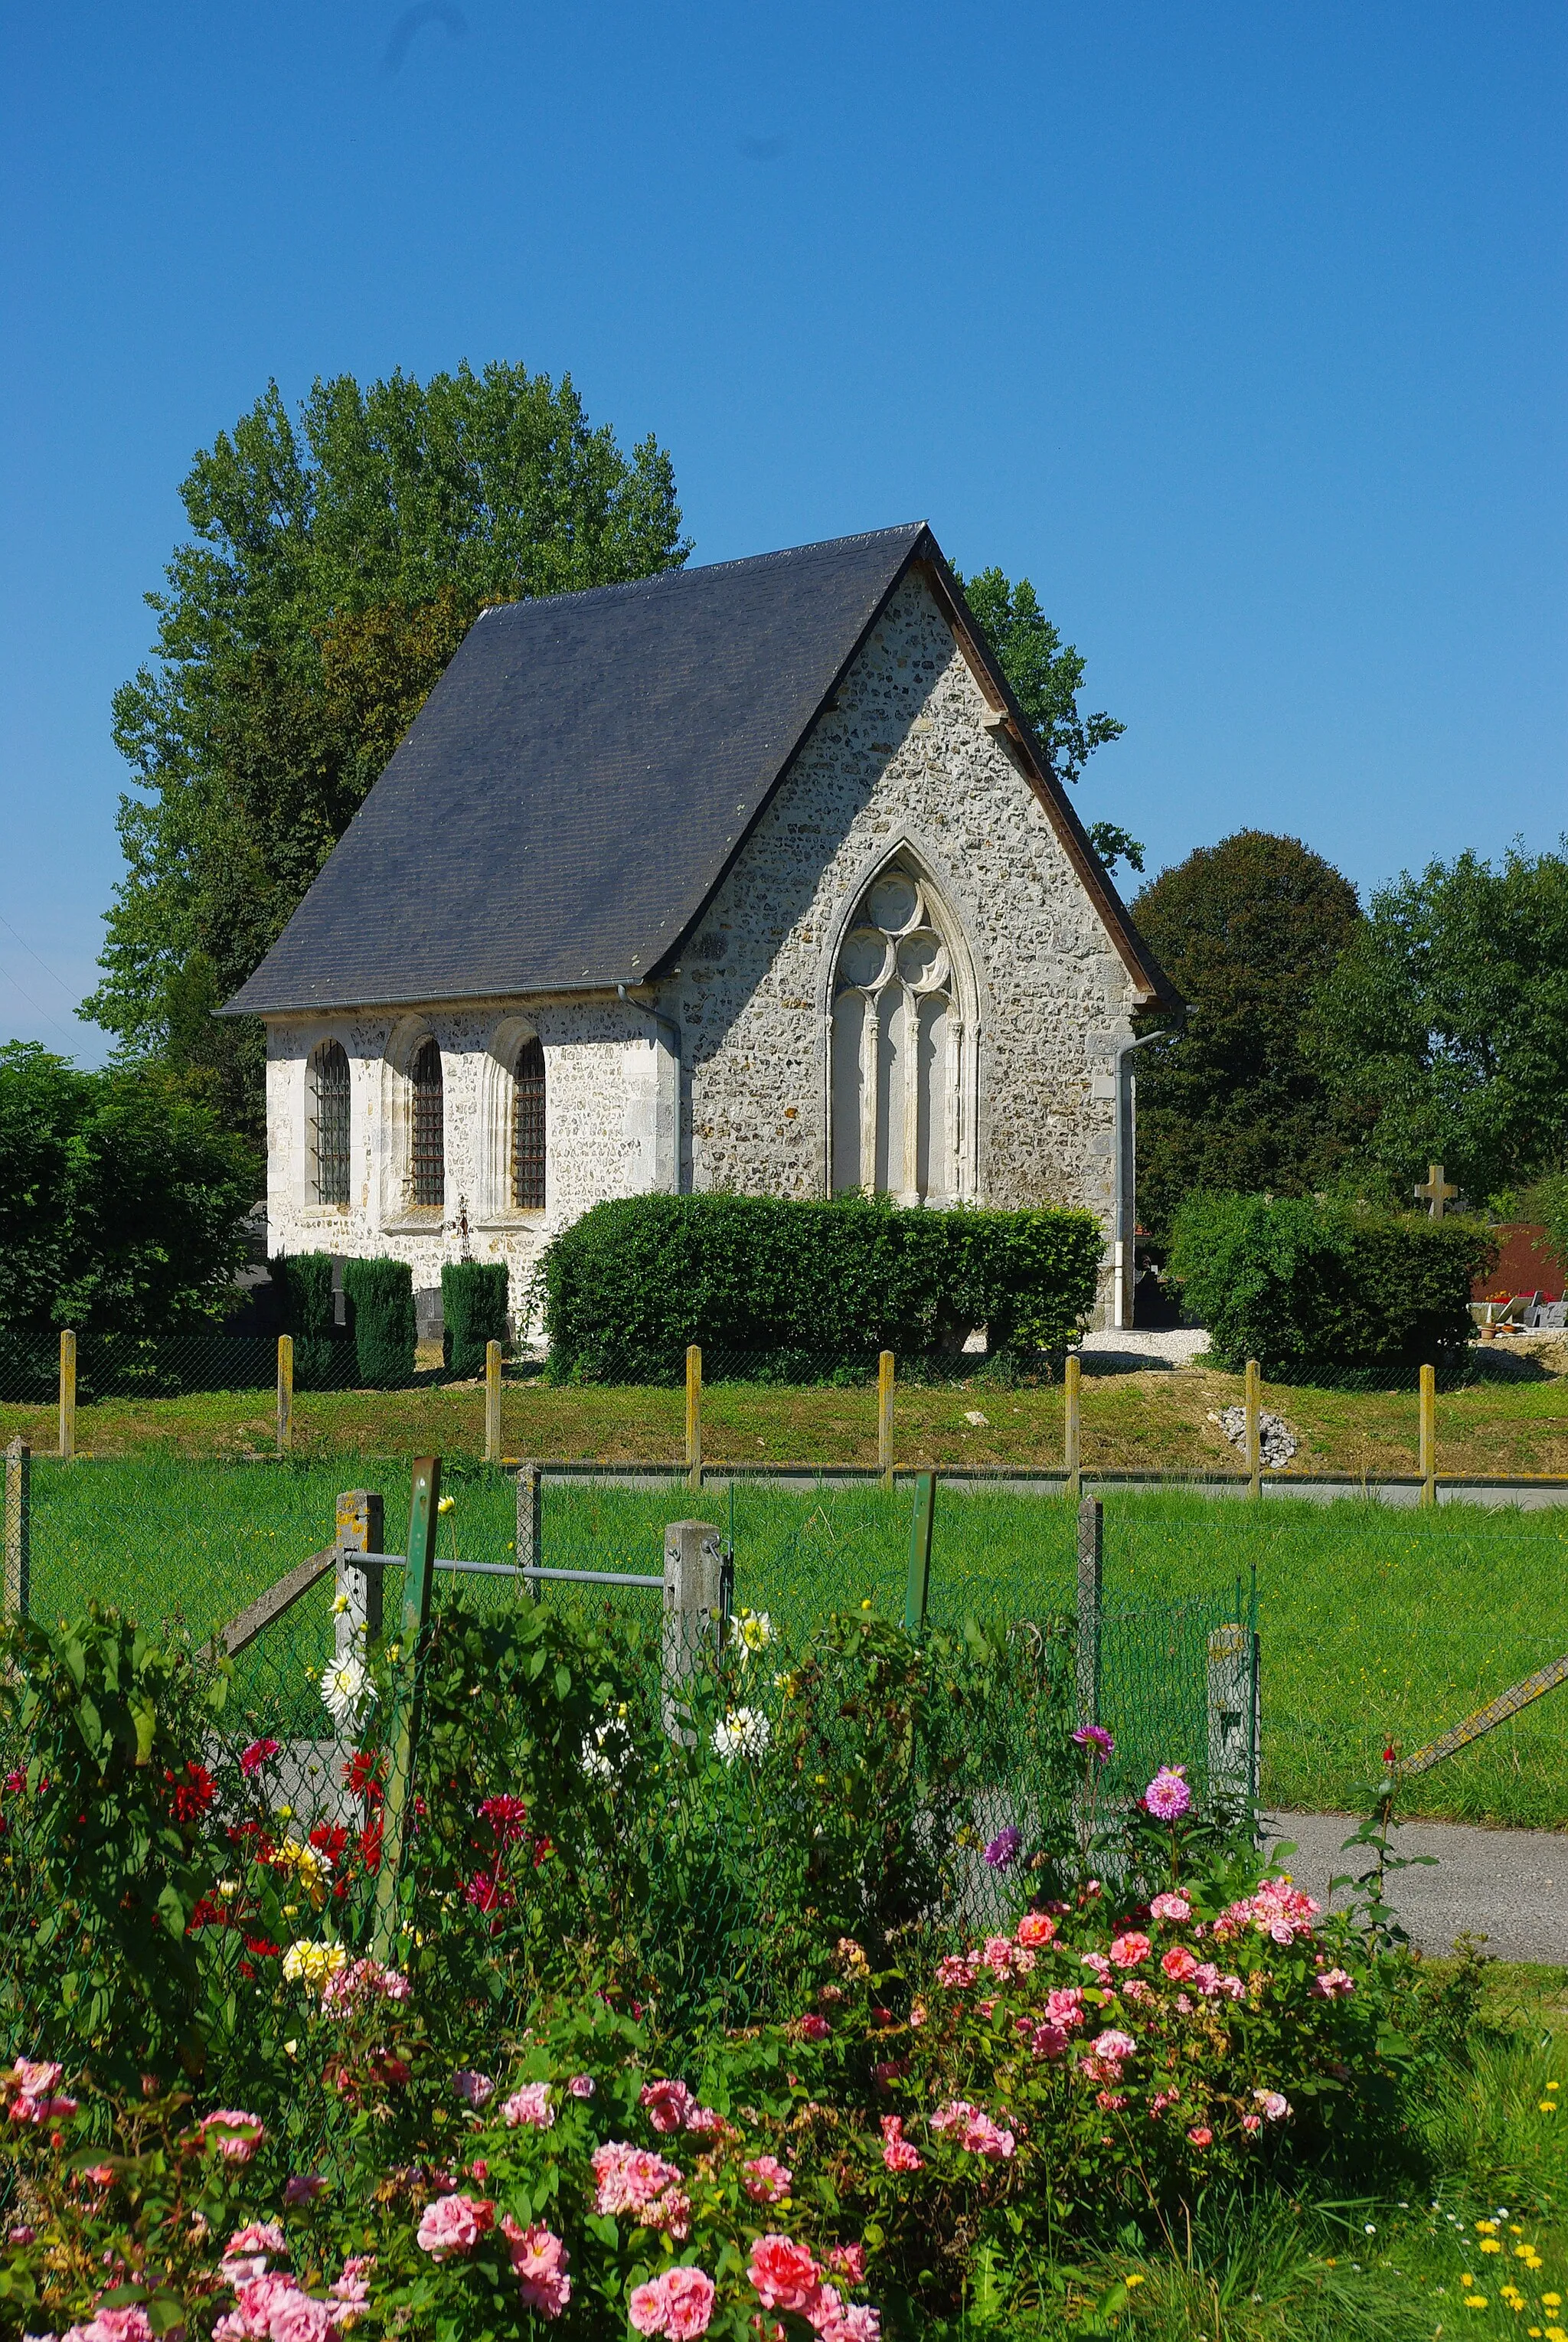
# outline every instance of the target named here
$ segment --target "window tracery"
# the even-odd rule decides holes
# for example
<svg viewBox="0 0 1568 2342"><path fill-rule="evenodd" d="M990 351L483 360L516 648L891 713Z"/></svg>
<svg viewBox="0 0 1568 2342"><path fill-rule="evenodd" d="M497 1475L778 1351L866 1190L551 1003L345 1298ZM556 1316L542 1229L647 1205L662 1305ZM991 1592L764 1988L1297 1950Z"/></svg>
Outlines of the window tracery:
<svg viewBox="0 0 1568 2342"><path fill-rule="evenodd" d="M929 879L902 857L884 869L867 888L841 946L834 975L832 1016L832 1186L834 1192L883 1192L907 1203L947 1203L962 1192L964 1029L946 916Z"/></svg>

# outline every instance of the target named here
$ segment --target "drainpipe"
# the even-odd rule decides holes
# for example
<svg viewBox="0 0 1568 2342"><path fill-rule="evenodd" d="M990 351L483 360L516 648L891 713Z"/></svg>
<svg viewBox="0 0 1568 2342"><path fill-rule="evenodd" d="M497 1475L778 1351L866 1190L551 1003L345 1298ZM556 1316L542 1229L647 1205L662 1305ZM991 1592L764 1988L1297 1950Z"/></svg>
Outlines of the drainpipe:
<svg viewBox="0 0 1568 2342"><path fill-rule="evenodd" d="M1115 1053L1115 1134L1114 1138L1115 1187L1113 1252L1113 1326L1119 1329L1130 1325L1132 1317L1132 1294L1127 1276L1129 1238L1129 1176L1134 1167L1128 1160L1134 1138L1129 1097L1130 1073L1126 1061L1136 1049L1173 1036L1166 1027L1124 1044Z"/></svg>
<svg viewBox="0 0 1568 2342"><path fill-rule="evenodd" d="M678 1022L666 1016L645 1002L631 1000L626 984L619 983L615 986L617 998L647 1015L656 1028L664 1035L674 1065L674 1193L681 1193L684 1157L682 1140L682 1030Z"/></svg>

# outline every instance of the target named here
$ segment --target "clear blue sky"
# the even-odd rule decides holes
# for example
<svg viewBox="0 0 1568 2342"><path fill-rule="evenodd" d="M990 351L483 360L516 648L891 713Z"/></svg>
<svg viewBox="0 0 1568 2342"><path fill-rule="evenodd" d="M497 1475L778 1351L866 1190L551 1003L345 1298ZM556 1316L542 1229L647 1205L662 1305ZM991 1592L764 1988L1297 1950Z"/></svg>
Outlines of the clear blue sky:
<svg viewBox="0 0 1568 2342"><path fill-rule="evenodd" d="M192 456L275 378L292 399L319 373L416 372L500 357L574 378L594 419L669 446L698 559L724 558L924 515L956 564L1025 573L1089 663L1089 695L1130 727L1089 769L1079 803L1148 840L1152 870L1246 823L1300 834L1365 887L1433 856L1551 846L1568 822L1565 780L1564 243L1568 13L1560 3L945 5L924 0L777 7L489 0L159 1L6 0L0 16L0 1029L95 1056L102 1042L70 1014L93 982L99 916L118 871L109 696L151 640L142 601L184 527L175 488Z"/></svg>

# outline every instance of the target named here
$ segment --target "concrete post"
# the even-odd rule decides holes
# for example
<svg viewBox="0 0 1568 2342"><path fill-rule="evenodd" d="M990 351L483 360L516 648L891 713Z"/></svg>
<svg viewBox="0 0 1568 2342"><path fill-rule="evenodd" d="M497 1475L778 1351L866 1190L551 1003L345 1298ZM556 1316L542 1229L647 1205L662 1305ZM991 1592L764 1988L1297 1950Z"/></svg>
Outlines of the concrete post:
<svg viewBox="0 0 1568 2342"><path fill-rule="evenodd" d="M1227 1625L1214 1631L1208 1638L1207 1688L1208 1736L1208 1776L1210 1794L1237 1803L1257 1797L1259 1761L1257 1740L1251 1728L1257 1687L1257 1637L1241 1625Z"/></svg>
<svg viewBox="0 0 1568 2342"><path fill-rule="evenodd" d="M703 1483L702 1393L702 1352L699 1346L691 1345L686 1352L686 1391L685 1441L688 1486L693 1492L700 1492Z"/></svg>
<svg viewBox="0 0 1568 2342"><path fill-rule="evenodd" d="M1431 1364L1420 1366L1419 1422L1420 1472L1422 1482L1421 1503L1423 1507L1436 1505L1435 1391L1434 1369Z"/></svg>
<svg viewBox="0 0 1568 2342"><path fill-rule="evenodd" d="M346 1599L346 1607L336 1611L335 1628L335 1656L342 1662L360 1637L369 1643L382 1639L384 1618L384 1571L356 1567L345 1557L349 1552L384 1552L384 1498L378 1491L355 1490L338 1494L335 1516L335 1542L341 1555L336 1572L336 1595Z"/></svg>
<svg viewBox="0 0 1568 2342"><path fill-rule="evenodd" d="M1081 1446L1081 1362L1076 1353L1068 1355L1064 1366L1064 1455L1068 1493L1075 1504L1082 1496Z"/></svg>
<svg viewBox="0 0 1568 2342"><path fill-rule="evenodd" d="M878 1466L881 1486L890 1492L894 1486L894 1354L890 1350L882 1350L879 1359L878 1384Z"/></svg>
<svg viewBox="0 0 1568 2342"><path fill-rule="evenodd" d="M1097 1724L1100 1719L1104 1509L1101 1502L1089 1496L1082 1499L1077 1509L1077 1650L1076 1680L1079 1726Z"/></svg>
<svg viewBox="0 0 1568 2342"><path fill-rule="evenodd" d="M58 1455L62 1460L74 1460L76 1446L77 1337L74 1330L62 1329L59 1339Z"/></svg>
<svg viewBox="0 0 1568 2342"><path fill-rule="evenodd" d="M277 1348L276 1430L275 1440L277 1456L282 1456L292 1452L292 1426L294 1390L294 1347L292 1336L285 1334L278 1336Z"/></svg>
<svg viewBox="0 0 1568 2342"><path fill-rule="evenodd" d="M492 1339L486 1345L485 1373L484 1459L486 1463L498 1466L501 1462L502 1446L501 1405L502 1374L502 1345Z"/></svg>
<svg viewBox="0 0 1568 2342"><path fill-rule="evenodd" d="M518 1472L515 1493L516 1519L514 1554L518 1568L542 1566L542 1472L538 1461L525 1462ZM542 1586L538 1579L524 1580L531 1599L536 1603L542 1598Z"/></svg>
<svg viewBox="0 0 1568 2342"><path fill-rule="evenodd" d="M707 1651L716 1651L722 1628L723 1538L717 1525L688 1520L668 1524L664 1536L662 1650L663 1710L666 1734L690 1748L697 1737L684 1695Z"/></svg>
<svg viewBox="0 0 1568 2342"><path fill-rule="evenodd" d="M3 1615L8 1623L28 1616L30 1596L30 1448L19 1436L9 1443L5 1452Z"/></svg>
<svg viewBox="0 0 1568 2342"><path fill-rule="evenodd" d="M1245 1456L1250 1497L1260 1497L1262 1486L1260 1368L1256 1359L1249 1359L1245 1366L1244 1399L1245 1431Z"/></svg>

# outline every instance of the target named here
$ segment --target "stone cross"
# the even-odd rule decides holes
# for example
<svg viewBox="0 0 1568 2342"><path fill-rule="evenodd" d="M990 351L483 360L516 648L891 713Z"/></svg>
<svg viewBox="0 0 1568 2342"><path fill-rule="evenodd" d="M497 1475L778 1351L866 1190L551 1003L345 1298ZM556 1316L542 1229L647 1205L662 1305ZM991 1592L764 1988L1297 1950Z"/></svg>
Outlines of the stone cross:
<svg viewBox="0 0 1568 2342"><path fill-rule="evenodd" d="M1442 1164L1431 1164L1427 1182L1413 1190L1415 1198L1428 1202L1430 1216L1438 1222L1443 1218L1445 1204L1456 1198L1458 1191L1454 1186L1445 1182Z"/></svg>

